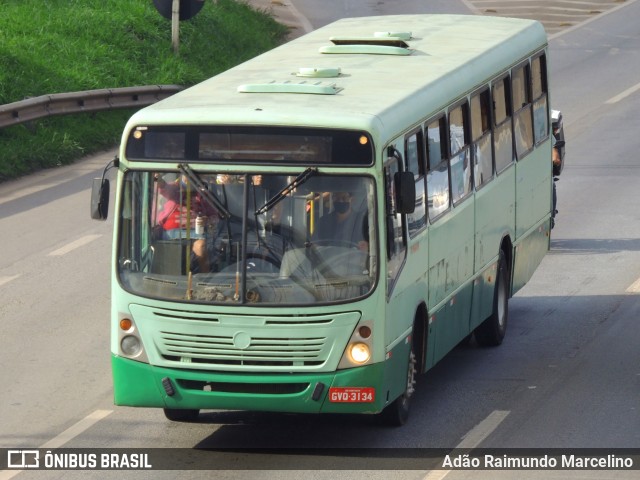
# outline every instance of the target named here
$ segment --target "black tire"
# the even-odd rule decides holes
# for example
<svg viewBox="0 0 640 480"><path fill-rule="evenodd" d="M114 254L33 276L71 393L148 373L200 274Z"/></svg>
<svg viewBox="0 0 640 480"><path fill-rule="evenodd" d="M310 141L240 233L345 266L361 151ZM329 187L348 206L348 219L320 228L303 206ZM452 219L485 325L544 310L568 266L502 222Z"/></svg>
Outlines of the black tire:
<svg viewBox="0 0 640 480"><path fill-rule="evenodd" d="M497 346L501 344L505 336L508 320L509 277L509 271L504 253L501 249L500 253L493 304L493 313L482 323L474 330L475 338L479 345L484 346Z"/></svg>
<svg viewBox="0 0 640 480"><path fill-rule="evenodd" d="M199 415L199 409L174 409L164 408L164 413L167 419L172 421L185 422L192 422L197 420Z"/></svg>
<svg viewBox="0 0 640 480"><path fill-rule="evenodd" d="M416 357L412 348L409 358L407 377L407 384L405 392L384 409L381 414L381 418L384 424L388 426L397 427L401 426L407 423L410 411L410 402L415 390L415 386L417 373L416 363Z"/></svg>

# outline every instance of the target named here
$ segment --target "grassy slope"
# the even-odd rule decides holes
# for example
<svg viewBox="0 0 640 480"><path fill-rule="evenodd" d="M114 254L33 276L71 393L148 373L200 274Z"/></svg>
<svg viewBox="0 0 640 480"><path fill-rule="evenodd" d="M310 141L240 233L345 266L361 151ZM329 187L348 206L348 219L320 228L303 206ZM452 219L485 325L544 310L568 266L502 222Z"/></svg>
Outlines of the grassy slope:
<svg viewBox="0 0 640 480"><path fill-rule="evenodd" d="M207 1L200 13L191 20L180 24L180 54L175 56L171 48L170 21L160 17L151 0L3 0L0 14L0 105L43 94L144 85L175 84L192 85L275 46L284 39L285 29L266 14L255 11L243 3L232 0ZM94 114L82 114L42 119L29 124L0 129L0 182L38 169L72 162L79 157L117 144L124 124L132 111L114 111Z"/></svg>

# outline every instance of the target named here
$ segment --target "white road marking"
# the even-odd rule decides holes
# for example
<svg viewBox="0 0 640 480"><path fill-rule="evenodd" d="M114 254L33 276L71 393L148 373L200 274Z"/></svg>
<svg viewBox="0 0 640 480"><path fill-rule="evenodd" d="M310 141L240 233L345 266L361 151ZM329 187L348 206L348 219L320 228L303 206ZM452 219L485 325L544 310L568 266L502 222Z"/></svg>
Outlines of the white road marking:
<svg viewBox="0 0 640 480"><path fill-rule="evenodd" d="M499 411L497 410L492 412L489 416L471 430L464 436L462 441L454 448L458 449L471 449L475 448L494 431L507 416L511 412L507 411ZM447 476L452 470L431 470L422 480L441 480Z"/></svg>
<svg viewBox="0 0 640 480"><path fill-rule="evenodd" d="M88 429L96 423L114 412L111 410L96 410L54 438L39 447L40 448L59 448Z"/></svg>
<svg viewBox="0 0 640 480"><path fill-rule="evenodd" d="M20 277L20 274L16 274L18 275L8 276L0 276L0 286L4 285L4 284L8 283L17 278Z"/></svg>
<svg viewBox="0 0 640 480"><path fill-rule="evenodd" d="M88 235L81 237L70 243L48 254L50 256L61 256L66 254L75 249L83 246L93 241L102 236L103 235L97 234Z"/></svg>
<svg viewBox="0 0 640 480"><path fill-rule="evenodd" d="M638 0L628 0L622 3L599 14L594 15L585 21L579 22L572 26L554 34L548 36L548 40L551 40L571 32L578 29L582 28L588 24L598 20L605 16L613 13L621 9L626 7L631 4L636 2Z"/></svg>
<svg viewBox="0 0 640 480"><path fill-rule="evenodd" d="M604 103L608 104L613 104L618 102L624 99L639 90L640 90L640 83L639 83L635 85L626 90L619 94L611 98Z"/></svg>
<svg viewBox="0 0 640 480"><path fill-rule="evenodd" d="M626 292L629 293L640 293L640 278L637 280L626 289Z"/></svg>
<svg viewBox="0 0 640 480"><path fill-rule="evenodd" d="M114 412L111 410L96 410L54 438L40 446L39 449L48 449L59 448L88 429L96 423ZM0 472L0 480L9 480L23 471L24 470L5 470ZM26 448L21 449L26 450Z"/></svg>

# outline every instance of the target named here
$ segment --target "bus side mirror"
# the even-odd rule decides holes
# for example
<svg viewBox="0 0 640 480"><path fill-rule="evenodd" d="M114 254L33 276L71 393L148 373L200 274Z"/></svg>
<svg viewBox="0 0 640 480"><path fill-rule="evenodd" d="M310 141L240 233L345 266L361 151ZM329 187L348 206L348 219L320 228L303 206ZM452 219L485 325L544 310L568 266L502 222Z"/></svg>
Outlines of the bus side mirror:
<svg viewBox="0 0 640 480"><path fill-rule="evenodd" d="M407 214L413 213L415 209L415 203L416 197L414 176L412 172L396 172L394 176L396 203L396 213Z"/></svg>
<svg viewBox="0 0 640 480"><path fill-rule="evenodd" d="M108 212L110 189L110 184L108 179L100 178L94 178L92 186L91 203L91 218L95 220L107 220Z"/></svg>

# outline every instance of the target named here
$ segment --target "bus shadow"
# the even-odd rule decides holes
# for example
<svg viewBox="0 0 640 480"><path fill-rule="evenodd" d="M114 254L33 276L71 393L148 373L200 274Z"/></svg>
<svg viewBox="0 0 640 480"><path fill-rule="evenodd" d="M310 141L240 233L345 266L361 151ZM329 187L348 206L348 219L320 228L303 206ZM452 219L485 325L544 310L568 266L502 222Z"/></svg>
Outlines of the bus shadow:
<svg viewBox="0 0 640 480"><path fill-rule="evenodd" d="M375 415L297 414L262 412L212 412L202 411L198 423L221 425L214 433L200 442L195 448L285 449L308 448L319 448L326 445L326 438L340 431L340 445L347 448L362 446L362 437L370 435L376 428L385 429Z"/></svg>

